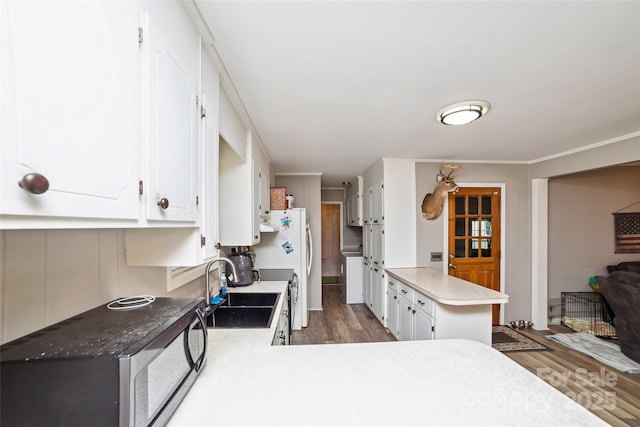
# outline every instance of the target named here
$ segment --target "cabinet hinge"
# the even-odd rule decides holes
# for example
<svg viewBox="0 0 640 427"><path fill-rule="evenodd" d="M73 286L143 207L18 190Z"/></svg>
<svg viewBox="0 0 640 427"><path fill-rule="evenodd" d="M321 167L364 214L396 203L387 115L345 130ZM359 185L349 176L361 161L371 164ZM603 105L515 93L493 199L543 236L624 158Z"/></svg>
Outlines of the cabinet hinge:
<svg viewBox="0 0 640 427"><path fill-rule="evenodd" d="M203 235L201 235L201 247L204 247L206 244L206 237Z"/></svg>
<svg viewBox="0 0 640 427"><path fill-rule="evenodd" d="M195 98L196 106L197 108L199 105L199 97L197 94Z"/></svg>
<svg viewBox="0 0 640 427"><path fill-rule="evenodd" d="M201 105L200 112L200 116L201 116L200 118L202 119L206 117L206 110L203 105L202 107Z"/></svg>
<svg viewBox="0 0 640 427"><path fill-rule="evenodd" d="M143 43L143 28L141 27L139 27L138 32L138 41L139 45Z"/></svg>
<svg viewBox="0 0 640 427"><path fill-rule="evenodd" d="M431 328L432 333L433 332L435 332L435 328L433 325Z"/></svg>
<svg viewBox="0 0 640 427"><path fill-rule="evenodd" d="M143 182L141 179L139 182L139 195L143 195L144 191L144 187Z"/></svg>
<svg viewBox="0 0 640 427"><path fill-rule="evenodd" d="M199 206L199 196L196 196L196 206Z"/></svg>

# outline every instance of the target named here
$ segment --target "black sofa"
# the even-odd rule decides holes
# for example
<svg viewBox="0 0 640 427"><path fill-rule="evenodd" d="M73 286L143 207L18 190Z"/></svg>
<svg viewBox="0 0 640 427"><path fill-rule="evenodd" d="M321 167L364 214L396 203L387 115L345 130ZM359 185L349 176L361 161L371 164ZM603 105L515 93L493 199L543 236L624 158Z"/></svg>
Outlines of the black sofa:
<svg viewBox="0 0 640 427"><path fill-rule="evenodd" d="M609 276L596 276L596 280L603 296L615 315L613 321L620 344L621 351L628 357L640 363L640 262L627 262L607 267L610 272ZM622 267L609 270L609 267L618 267Z"/></svg>
<svg viewBox="0 0 640 427"><path fill-rule="evenodd" d="M608 273L612 273L616 271L627 271L631 272L640 273L640 261L633 261L631 262L622 262L618 264L614 265L608 265L607 268Z"/></svg>

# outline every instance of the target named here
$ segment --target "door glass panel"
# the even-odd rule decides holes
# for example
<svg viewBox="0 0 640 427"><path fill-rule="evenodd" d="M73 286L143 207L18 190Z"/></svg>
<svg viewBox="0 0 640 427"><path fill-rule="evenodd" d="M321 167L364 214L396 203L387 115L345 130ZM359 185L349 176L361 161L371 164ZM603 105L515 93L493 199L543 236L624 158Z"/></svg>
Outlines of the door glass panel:
<svg viewBox="0 0 640 427"><path fill-rule="evenodd" d="M477 215L478 213L478 205L479 201L477 196L471 196L469 197L468 198L468 213L472 215Z"/></svg>
<svg viewBox="0 0 640 427"><path fill-rule="evenodd" d="M463 215L466 213L465 210L465 197L455 197L455 214L458 215Z"/></svg>
<svg viewBox="0 0 640 427"><path fill-rule="evenodd" d="M463 218L456 218L455 221L455 236L459 236L461 237L465 236L465 219Z"/></svg>
<svg viewBox="0 0 640 427"><path fill-rule="evenodd" d="M456 240L455 241L455 257L458 258L464 258L466 257L465 248L465 240L463 239L458 239Z"/></svg>
<svg viewBox="0 0 640 427"><path fill-rule="evenodd" d="M482 252L481 250L482 257L491 257L491 239L481 239L481 240Z"/></svg>
<svg viewBox="0 0 640 427"><path fill-rule="evenodd" d="M469 239L468 242L469 242L468 249L469 247L468 256L470 258L477 258L479 255L478 247L479 243L479 239Z"/></svg>
<svg viewBox="0 0 640 427"><path fill-rule="evenodd" d="M480 212L484 215L489 215L492 213L491 208L491 200L492 200L491 196L483 196L482 199L482 208L481 206L482 212Z"/></svg>
<svg viewBox="0 0 640 427"><path fill-rule="evenodd" d="M482 220L482 235L485 236L492 236L492 220L490 219L485 218L483 219Z"/></svg>
<svg viewBox="0 0 640 427"><path fill-rule="evenodd" d="M472 236L479 236L480 228L479 230L480 224L477 218L470 218L469 221L469 235Z"/></svg>

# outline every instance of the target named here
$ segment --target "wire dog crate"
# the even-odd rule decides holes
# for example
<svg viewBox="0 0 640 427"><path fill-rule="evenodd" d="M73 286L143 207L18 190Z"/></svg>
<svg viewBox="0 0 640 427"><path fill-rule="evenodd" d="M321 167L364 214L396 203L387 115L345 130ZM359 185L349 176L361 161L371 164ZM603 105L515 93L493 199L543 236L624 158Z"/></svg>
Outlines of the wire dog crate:
<svg viewBox="0 0 640 427"><path fill-rule="evenodd" d="M610 338L616 336L616 332L612 322L612 315L611 311L602 295L596 292L561 292L561 324L566 326L577 332L586 332L599 337L606 337Z"/></svg>

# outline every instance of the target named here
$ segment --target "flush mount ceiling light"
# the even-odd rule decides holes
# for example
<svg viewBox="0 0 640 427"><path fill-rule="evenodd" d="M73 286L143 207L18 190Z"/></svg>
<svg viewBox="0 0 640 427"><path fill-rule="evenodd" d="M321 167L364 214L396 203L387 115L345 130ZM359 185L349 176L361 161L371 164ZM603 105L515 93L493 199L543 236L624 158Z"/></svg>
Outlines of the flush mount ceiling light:
<svg viewBox="0 0 640 427"><path fill-rule="evenodd" d="M443 124L456 126L471 123L484 115L489 111L490 105L488 102L480 100L471 100L448 105L437 112L436 119Z"/></svg>

